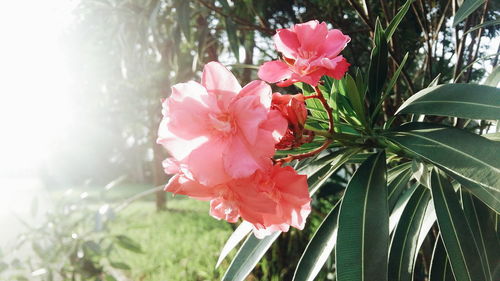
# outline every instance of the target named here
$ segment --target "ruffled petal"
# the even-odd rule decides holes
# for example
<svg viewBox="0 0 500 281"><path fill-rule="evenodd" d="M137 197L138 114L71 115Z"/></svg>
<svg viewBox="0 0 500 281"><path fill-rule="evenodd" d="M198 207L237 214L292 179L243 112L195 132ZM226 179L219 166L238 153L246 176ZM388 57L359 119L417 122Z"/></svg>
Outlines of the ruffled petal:
<svg viewBox="0 0 500 281"><path fill-rule="evenodd" d="M171 192L175 194L185 195L198 200L206 201L210 200L216 196L214 189L200 184L197 182L186 178L181 174L177 174L170 179L165 188L165 191Z"/></svg>
<svg viewBox="0 0 500 281"><path fill-rule="evenodd" d="M182 160L189 156L191 152L199 147L206 142L207 142L208 138L204 136L199 137L187 140L186 139L182 139L172 133L169 129L169 118L164 118L161 122L159 127L157 143L163 145L169 153L173 157L178 160Z"/></svg>
<svg viewBox="0 0 500 281"><path fill-rule="evenodd" d="M272 62L267 62L260 66L258 73L259 78L267 82L271 83L275 83L290 78L292 71L290 70L288 65L283 62L279 61L270 61Z"/></svg>
<svg viewBox="0 0 500 281"><path fill-rule="evenodd" d="M254 145L257 140L258 129L260 125L260 123L266 119L268 114L269 110L264 107L259 101L259 96L247 96L239 99L230 105L230 109L234 117L236 122L237 130L237 134L242 134L242 136L246 138L247 143L250 145Z"/></svg>
<svg viewBox="0 0 500 281"><path fill-rule="evenodd" d="M316 20L312 20L305 23L300 24L296 24L293 29L297 36L298 40L300 43L300 47L303 51L314 52L318 51L319 46L322 46L322 44L328 34L328 28L325 22L320 23Z"/></svg>
<svg viewBox="0 0 500 281"><path fill-rule="evenodd" d="M321 53L325 56L329 58L332 58L338 55L346 46L350 41L351 40L349 36L343 34L340 30L336 29L334 29L329 31L325 41L321 47Z"/></svg>
<svg viewBox="0 0 500 281"><path fill-rule="evenodd" d="M259 153L258 148L254 146L250 146L242 136L236 136L232 138L231 142L225 151L223 155L224 161L224 165L225 169L230 176L234 178L238 178L247 177L253 174L257 170L262 168L260 164L261 160L258 159L258 155L253 155ZM274 142L267 145L270 145L274 150ZM258 144L262 143L263 140L259 140Z"/></svg>
<svg viewBox="0 0 500 281"><path fill-rule="evenodd" d="M241 87L235 76L225 67L221 64L217 62L210 62L204 66L201 84L206 88L209 94L216 96L220 106L222 110L226 109L230 102L237 94L241 89Z"/></svg>
<svg viewBox="0 0 500 281"><path fill-rule="evenodd" d="M224 165L224 155L227 148L227 143L220 139L211 139L196 149L192 151L187 160L186 164L195 179L205 186L214 186L232 179L226 172L226 169Z"/></svg>
<svg viewBox="0 0 500 281"><path fill-rule="evenodd" d="M168 116L168 122L167 126L171 133L183 139L191 139L209 134L207 123L209 112L218 112L216 97L209 96L206 90L200 84L190 81L192 82L176 84L172 88L172 92L171 97L164 102L164 110L165 116Z"/></svg>
<svg viewBox="0 0 500 281"><path fill-rule="evenodd" d="M335 79L340 80L345 74L347 72L350 65L347 61L346 59L341 56L340 56L336 58L337 61L335 66L333 69L329 69L326 74L327 75L334 78Z"/></svg>
<svg viewBox="0 0 500 281"><path fill-rule="evenodd" d="M273 37L277 51L282 53L286 57L291 58L295 58L297 54L297 51L300 46L297 36L294 32L288 29L278 29L276 34Z"/></svg>

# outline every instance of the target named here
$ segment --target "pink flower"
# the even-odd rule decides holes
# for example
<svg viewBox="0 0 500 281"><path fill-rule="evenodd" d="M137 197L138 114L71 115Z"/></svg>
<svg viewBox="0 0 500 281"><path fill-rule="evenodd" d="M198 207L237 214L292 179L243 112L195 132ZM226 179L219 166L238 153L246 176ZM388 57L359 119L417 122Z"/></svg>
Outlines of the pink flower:
<svg viewBox="0 0 500 281"><path fill-rule="evenodd" d="M276 110L271 109L271 87L262 81L253 81L242 88L232 73L219 63L211 62L206 65L203 71L201 84L196 82L181 83L173 86L171 96L163 102L163 113L164 117L160 125L158 142L166 148L176 161L188 167L193 179L204 185L212 186L238 178L251 176L255 171L269 169L272 165L271 159L275 152L275 145L285 133L287 125L285 118Z"/></svg>
<svg viewBox="0 0 500 281"><path fill-rule="evenodd" d="M176 161L166 160L170 172L177 172L171 179L164 190L178 194L186 195L199 200L210 201L210 214L217 219L222 219L232 223L237 222L240 217L254 225L254 231L259 238L276 231L288 231L290 226L303 229L305 221L311 210L310 205L311 198L309 194L306 176L297 174L294 168L275 166L266 171L257 170L253 175L243 178L233 179L224 183L212 186L208 186L201 184L192 178L188 170Z"/></svg>
<svg viewBox="0 0 500 281"><path fill-rule="evenodd" d="M319 23L316 19L302 24L298 24L288 29L279 29L274 37L276 49L282 54L283 61L273 61L264 63L260 68L258 74L259 78L270 83L274 83L278 82L278 86L288 86L296 82L303 82L316 87L322 75L326 75L337 79L341 79L350 65L340 53L345 47L350 40L350 36L344 35L339 29L328 30L326 22Z"/></svg>
<svg viewBox="0 0 500 281"><path fill-rule="evenodd" d="M290 95L283 95L279 93L273 93L272 100L272 108L278 110L288 120L288 128L284 135L278 144L276 144L276 149L285 150L300 146L304 143L302 139L303 131L307 116L307 110L305 104L305 99L302 94Z"/></svg>

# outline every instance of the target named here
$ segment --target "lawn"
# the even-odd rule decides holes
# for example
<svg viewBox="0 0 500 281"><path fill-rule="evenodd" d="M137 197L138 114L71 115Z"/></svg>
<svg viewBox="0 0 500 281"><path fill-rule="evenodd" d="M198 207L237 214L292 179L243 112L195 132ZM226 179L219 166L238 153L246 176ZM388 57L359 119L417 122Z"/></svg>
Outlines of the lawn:
<svg viewBox="0 0 500 281"><path fill-rule="evenodd" d="M122 211L110 227L113 233L126 235L139 242L144 250L144 254L137 254L120 248L116 253L118 259L127 262L132 268L130 274L133 280L156 281L175 281L220 280L225 268L227 268L229 261L225 261L219 268L215 270L215 263L222 247L233 230L228 223L211 218L208 214L208 203L178 197L168 201L169 211L156 212L154 202L148 201L139 201L132 204Z"/></svg>

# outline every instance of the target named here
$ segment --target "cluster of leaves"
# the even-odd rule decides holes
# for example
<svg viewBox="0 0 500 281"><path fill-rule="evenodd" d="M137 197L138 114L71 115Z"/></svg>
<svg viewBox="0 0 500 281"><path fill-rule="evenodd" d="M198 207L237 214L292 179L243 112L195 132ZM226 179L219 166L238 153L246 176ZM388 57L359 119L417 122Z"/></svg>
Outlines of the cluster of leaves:
<svg viewBox="0 0 500 281"><path fill-rule="evenodd" d="M0 256L0 279L24 281L34 278L47 281L56 280L90 280L103 281L124 280L124 270L131 270L130 266L125 262L118 260L114 251L119 247L141 255L143 251L140 244L127 236L115 233L106 226L116 215L109 204L99 204L88 199L86 192L76 195L71 192L67 192L55 201L52 209L43 215L43 222L39 225L35 226L21 220L28 231L19 235L15 245L8 252ZM32 206L32 215L37 217L37 201L35 197Z"/></svg>
<svg viewBox="0 0 500 281"><path fill-rule="evenodd" d="M291 151L292 154L315 148L325 138L332 138L333 142L328 151L313 159L303 160L295 164L298 171L307 174L311 194L315 200L320 200L318 191L327 188L326 182L341 169L347 170L354 162L355 171L350 178L337 203L331 207L303 252L293 275L293 280L314 280L327 263L328 278L342 281L365 280L454 280L458 281L495 280L499 277L496 269L500 256L500 230L498 225L500 209L500 150L499 133L489 133L495 124L498 131L500 116L500 89L491 86L472 84L439 84L437 79L402 104L394 115L389 115L383 107L404 65L406 57L388 80L388 43L411 4L409 0L385 29L378 20L375 26L373 45L368 73L364 75L361 70L336 82L324 76L320 89L333 110L335 123L334 133L327 135L323 133L310 146ZM250 234L250 227L244 223L235 230L222 250L218 263L245 238L222 280L244 280L281 233L277 232L261 240ZM306 128L322 133L328 126L328 112L314 99L307 99L307 105L311 113ZM455 21L464 20L472 11L469 7L471 1L466 1L455 17ZM307 85L297 84L305 95L315 94ZM487 82L495 86L500 82L495 71Z"/></svg>

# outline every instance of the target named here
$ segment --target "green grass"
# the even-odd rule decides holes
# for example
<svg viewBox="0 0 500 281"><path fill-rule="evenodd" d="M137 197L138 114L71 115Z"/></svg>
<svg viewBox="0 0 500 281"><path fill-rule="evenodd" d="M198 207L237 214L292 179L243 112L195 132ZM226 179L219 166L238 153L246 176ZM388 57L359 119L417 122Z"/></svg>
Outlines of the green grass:
<svg viewBox="0 0 500 281"><path fill-rule="evenodd" d="M140 243L145 254L137 254L120 248L116 253L116 259L127 263L132 269L130 273L132 280L157 281L186 281L219 280L229 263L229 258L216 270L215 263L222 247L233 230L227 222L215 220L208 215L209 203L183 198L169 199L168 203L169 211L156 212L154 202L140 201L134 203L125 209L110 226L113 233L126 235Z"/></svg>

